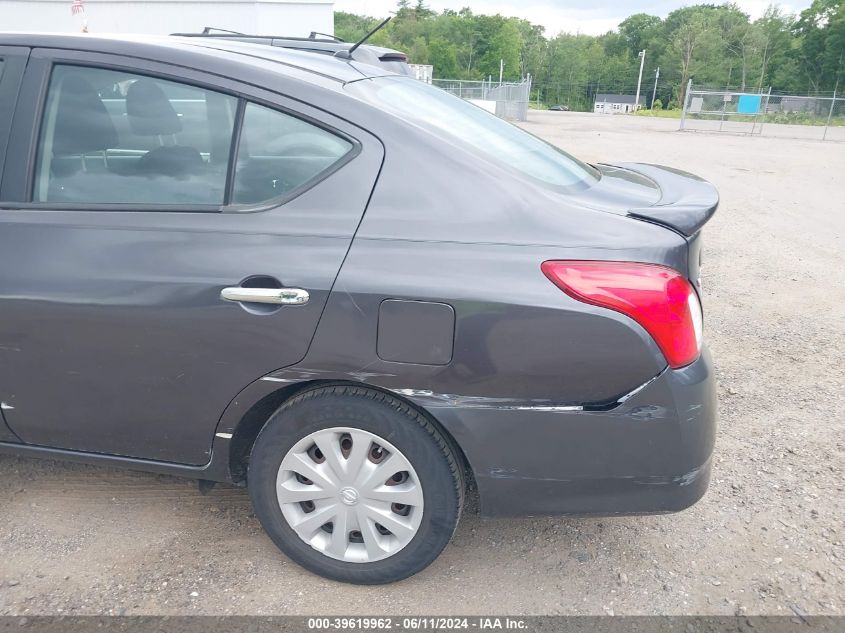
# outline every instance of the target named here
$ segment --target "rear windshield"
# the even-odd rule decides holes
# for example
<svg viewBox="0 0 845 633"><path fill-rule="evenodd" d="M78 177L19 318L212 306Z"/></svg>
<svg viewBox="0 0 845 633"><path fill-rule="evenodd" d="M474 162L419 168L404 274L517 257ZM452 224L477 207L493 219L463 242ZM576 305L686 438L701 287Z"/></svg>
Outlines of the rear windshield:
<svg viewBox="0 0 845 633"><path fill-rule="evenodd" d="M394 77L381 77L347 84L347 89L358 97L394 114L409 122L467 146L476 153L518 171L543 185L565 190L580 190L593 184L599 177L596 170L552 145L499 118L480 107L437 88L415 79Z"/></svg>

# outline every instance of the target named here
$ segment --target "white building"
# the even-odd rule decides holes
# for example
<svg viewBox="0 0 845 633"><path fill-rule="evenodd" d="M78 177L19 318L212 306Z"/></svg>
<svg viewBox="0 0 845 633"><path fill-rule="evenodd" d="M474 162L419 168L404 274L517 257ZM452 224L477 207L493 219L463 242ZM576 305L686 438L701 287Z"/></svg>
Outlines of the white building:
<svg viewBox="0 0 845 633"><path fill-rule="evenodd" d="M206 25L251 34L307 37L312 31L333 34L333 0L82 0L84 11L72 15L72 0L1 0L0 31L79 32L85 25L90 33L140 33L167 34L175 32L200 32Z"/></svg>
<svg viewBox="0 0 845 633"><path fill-rule="evenodd" d="M415 78L426 83L431 84L433 80L433 65L409 64L412 73Z"/></svg>
<svg viewBox="0 0 845 633"><path fill-rule="evenodd" d="M612 114L633 112L643 106L640 104L635 108L635 95L629 95L605 94L597 94L594 106L594 112L599 113Z"/></svg>

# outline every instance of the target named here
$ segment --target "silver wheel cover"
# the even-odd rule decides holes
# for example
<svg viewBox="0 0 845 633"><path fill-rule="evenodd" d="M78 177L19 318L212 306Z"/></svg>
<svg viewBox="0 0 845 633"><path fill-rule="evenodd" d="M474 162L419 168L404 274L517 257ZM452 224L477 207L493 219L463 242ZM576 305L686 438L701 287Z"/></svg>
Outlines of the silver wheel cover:
<svg viewBox="0 0 845 633"><path fill-rule="evenodd" d="M296 534L313 548L332 558L347 562L367 563L388 558L406 546L418 532L423 514L423 493L419 479L409 460L390 443L376 435L360 429L337 427L313 432L295 444L281 462L276 481L277 498L284 518Z"/></svg>

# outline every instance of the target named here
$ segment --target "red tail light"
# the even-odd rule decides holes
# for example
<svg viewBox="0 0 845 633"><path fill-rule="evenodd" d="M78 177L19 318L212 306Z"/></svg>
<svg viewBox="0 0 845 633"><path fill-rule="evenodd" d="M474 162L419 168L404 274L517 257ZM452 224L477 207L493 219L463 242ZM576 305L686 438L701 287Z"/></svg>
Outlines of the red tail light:
<svg viewBox="0 0 845 633"><path fill-rule="evenodd" d="M702 314L696 292L685 277L673 269L657 265L638 263L595 261L545 261L540 268L555 285L577 300L617 311L634 319L653 337L671 367L677 368L690 364L699 357L701 346Z"/></svg>

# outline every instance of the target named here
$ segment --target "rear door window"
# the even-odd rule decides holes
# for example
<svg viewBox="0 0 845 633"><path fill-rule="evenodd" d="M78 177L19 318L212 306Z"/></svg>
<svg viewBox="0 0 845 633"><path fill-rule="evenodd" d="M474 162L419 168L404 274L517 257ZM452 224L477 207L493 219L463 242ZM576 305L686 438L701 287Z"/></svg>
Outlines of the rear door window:
<svg viewBox="0 0 845 633"><path fill-rule="evenodd" d="M60 205L141 205L145 208L190 206L217 212L226 206L248 207L273 202L280 204L313 185L353 156L357 143L317 123L234 96L188 84L118 70L61 64L52 68L36 151L32 202Z"/></svg>
<svg viewBox="0 0 845 633"><path fill-rule="evenodd" d="M353 150L352 142L318 126L282 112L249 102L245 109L236 165L232 204L245 205L254 205L287 195L312 183L330 170Z"/></svg>
<svg viewBox="0 0 845 633"><path fill-rule="evenodd" d="M89 67L57 65L51 75L37 153L33 198L35 202L107 204L223 205L238 99L221 93L185 84L126 72Z"/></svg>

